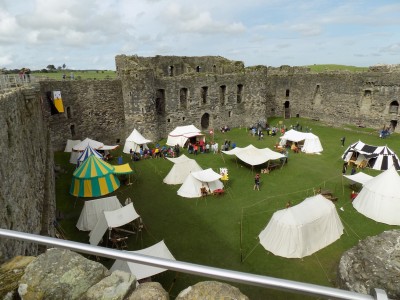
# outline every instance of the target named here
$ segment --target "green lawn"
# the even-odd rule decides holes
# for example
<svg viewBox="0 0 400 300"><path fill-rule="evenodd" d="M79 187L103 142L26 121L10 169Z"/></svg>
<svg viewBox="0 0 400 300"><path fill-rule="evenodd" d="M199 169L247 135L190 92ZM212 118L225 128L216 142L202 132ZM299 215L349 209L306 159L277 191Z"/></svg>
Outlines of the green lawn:
<svg viewBox="0 0 400 300"><path fill-rule="evenodd" d="M136 210L142 217L145 223L146 229L142 234L131 236L129 240L129 250L134 250L149 246L163 239L177 260L211 266L328 286L335 286L337 266L342 253L357 244L359 240L397 227L378 223L358 213L352 206L349 200L351 190L347 181L342 179L342 163L341 156L346 147L341 147L340 138L346 136L346 146L359 140L374 145L387 145L399 153L398 135L393 135L383 141L374 130L349 126L338 128L328 127L317 121L296 118L283 121L288 126L299 121L303 128L311 127L313 133L319 136L324 149L322 155L290 154L289 163L281 169L275 170L268 174L261 174L261 192L253 191L253 180L255 172L259 172L262 166L253 169L230 156L218 154L200 154L195 158L202 168L212 168L218 172L220 167L227 167L229 171L229 180L225 195L194 199L180 198L176 193L179 186L166 185L162 181L172 167L172 163L163 159L151 159L130 163L135 171L132 185L120 187L115 193L123 203L128 196L132 199ZM338 241L310 256L300 259L289 259L276 256L264 249L258 242L258 235L268 222L274 212L285 207L288 200L294 205L299 203L307 197L313 195L313 189L320 187L330 189L339 198L335 205L345 228L344 233ZM88 243L88 233L78 231L75 225L80 214L84 199L76 199L68 194L74 166L68 163L69 153L55 152L55 162L63 167L66 172L57 175L56 184L57 208L65 214L61 224L70 239ZM152 280L161 282L173 299L183 289L200 281L210 279L168 271L157 276ZM221 144L226 139L233 141L239 146L244 147L251 143L257 147L272 147L280 138L267 136L261 141L248 134L246 128L237 128L225 134L216 133L215 140ZM233 284L251 299L287 299L290 294L239 284ZM304 299L304 295L290 295L291 299ZM111 266L112 261L106 259L102 261L107 267ZM276 124L283 119L272 119L269 124ZM368 170L364 171L374 176L380 172ZM129 155L122 154L125 163L129 161ZM113 155L118 156L122 150L121 146Z"/></svg>
<svg viewBox="0 0 400 300"><path fill-rule="evenodd" d="M66 76L66 80L71 80L70 74L72 72L74 76L74 80L93 80L116 79L116 72L109 70L64 70L66 71L61 70L59 71L44 73L46 72L33 72L32 75L38 78L53 79L59 80L63 80L63 74L67 75Z"/></svg>
<svg viewBox="0 0 400 300"><path fill-rule="evenodd" d="M350 66L345 65L327 64L323 64L321 65L310 65L306 67L308 67L312 70L311 71L317 72L330 71L339 71L344 70L354 72L360 72L367 71L368 69L368 67L364 67Z"/></svg>

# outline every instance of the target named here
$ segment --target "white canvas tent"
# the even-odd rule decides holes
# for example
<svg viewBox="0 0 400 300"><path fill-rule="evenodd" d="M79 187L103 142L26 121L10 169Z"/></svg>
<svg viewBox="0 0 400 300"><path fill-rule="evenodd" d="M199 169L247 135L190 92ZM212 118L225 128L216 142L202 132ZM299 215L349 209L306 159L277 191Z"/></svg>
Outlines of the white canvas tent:
<svg viewBox="0 0 400 300"><path fill-rule="evenodd" d="M140 151L140 146L144 147L142 148L144 149L148 149L147 143L151 143L152 141L143 137L135 128L126 140L123 151L124 153L129 154L131 148L133 152L139 153Z"/></svg>
<svg viewBox="0 0 400 300"><path fill-rule="evenodd" d="M90 237L89 242L92 245L98 245L107 229L119 227L129 223L140 217L135 210L133 206L133 203L129 203L128 205L112 211L105 211L100 215L98 220L94 228L90 233Z"/></svg>
<svg viewBox="0 0 400 300"><path fill-rule="evenodd" d="M353 201L353 205L356 210L367 217L379 222L391 225L400 225L400 194L399 190L400 184L400 178L394 166L365 183L362 189L358 195Z"/></svg>
<svg viewBox="0 0 400 300"><path fill-rule="evenodd" d="M275 212L267 225L259 235L260 242L265 249L278 256L289 258L301 258L312 254L339 239L343 232L344 228L338 215L334 204L321 195L317 195L306 199L298 205Z"/></svg>
<svg viewBox="0 0 400 300"><path fill-rule="evenodd" d="M72 152L72 149L73 147L81 142L81 140L72 140L68 139L66 145L64 152Z"/></svg>
<svg viewBox="0 0 400 300"><path fill-rule="evenodd" d="M190 173L193 172L201 171L203 170L194 159L191 159L186 157L186 159L181 159L175 162L169 173L167 175L163 180L164 183L173 185L174 184L182 184Z"/></svg>
<svg viewBox="0 0 400 300"><path fill-rule="evenodd" d="M116 260L110 269L111 273L116 270L120 270L125 272L134 274L137 280L139 280L153 276L162 272L167 271L168 270L157 267L124 261L122 260ZM163 241L161 241L154 245L144 249L136 251L127 251L132 253L145 255L160 258L172 260L176 260L168 248Z"/></svg>
<svg viewBox="0 0 400 300"><path fill-rule="evenodd" d="M199 129L198 129L193 125L188 125L186 126L179 126L169 133L166 144L170 146L173 146L178 145L182 147L186 144L187 140L192 137L201 137L204 141L204 136Z"/></svg>
<svg viewBox="0 0 400 300"><path fill-rule="evenodd" d="M241 160L246 163L252 166L262 164L270 160L274 160L286 157L282 154L271 150L272 149L266 148L260 149L253 146L254 145L250 145L243 148L237 147L231 150L225 151L221 151L228 155L234 155Z"/></svg>
<svg viewBox="0 0 400 300"><path fill-rule="evenodd" d="M184 154L183 154L178 157L166 157L166 159L174 163L174 164L177 163L189 160L191 158L189 158Z"/></svg>
<svg viewBox="0 0 400 300"><path fill-rule="evenodd" d="M212 192L215 190L223 188L223 183L220 181L221 175L215 172L211 168L201 171L193 172L188 175L182 185L177 192L178 195L187 198L194 198L201 197L201 188L205 187Z"/></svg>
<svg viewBox="0 0 400 300"><path fill-rule="evenodd" d="M371 176L362 172L359 172L353 175L342 175L351 181L353 183L359 183L363 185L373 178L373 176Z"/></svg>
<svg viewBox="0 0 400 300"><path fill-rule="evenodd" d="M74 146L73 147L72 149L75 151L84 151L88 145L89 146L96 150L112 150L118 147L118 145L114 145L110 146L108 145L104 145L103 143L93 140L89 138L86 138L86 139Z"/></svg>
<svg viewBox="0 0 400 300"><path fill-rule="evenodd" d="M288 131L282 136L279 138L282 140L282 144L283 144L287 143L284 141L289 141L298 143L302 141L304 141L301 151L305 153L319 153L323 151L323 148L320 141L318 137L312 133L306 133L297 131L293 129L292 129Z"/></svg>
<svg viewBox="0 0 400 300"><path fill-rule="evenodd" d="M82 210L76 226L80 230L85 231L89 231L93 230L99 218L103 213L103 211L113 211L121 208L122 206L120 202L116 196L112 196L110 197L100 198L95 200L85 201L84 206Z"/></svg>

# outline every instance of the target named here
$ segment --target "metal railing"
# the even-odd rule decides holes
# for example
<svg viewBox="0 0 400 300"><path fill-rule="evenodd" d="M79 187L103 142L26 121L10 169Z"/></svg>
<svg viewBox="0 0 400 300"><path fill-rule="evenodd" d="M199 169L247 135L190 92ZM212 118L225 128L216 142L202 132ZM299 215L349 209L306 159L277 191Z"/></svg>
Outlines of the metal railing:
<svg viewBox="0 0 400 300"><path fill-rule="evenodd" d="M36 77L31 74L18 75L12 74L8 74L10 75L0 75L0 90L19 87L29 85L37 81Z"/></svg>
<svg viewBox="0 0 400 300"><path fill-rule="evenodd" d="M113 249L54 238L21 232L4 229L0 229L0 237L25 241L39 244L67 249L82 253L148 265L181 272L195 275L199 275L211 278L240 283L288 292L332 299L371 300L371 299L382 300L387 300L388 298L385 291L378 289L374 290L374 295L369 295L328 287L282 279L229 270L200 265L184 262L165 259Z"/></svg>

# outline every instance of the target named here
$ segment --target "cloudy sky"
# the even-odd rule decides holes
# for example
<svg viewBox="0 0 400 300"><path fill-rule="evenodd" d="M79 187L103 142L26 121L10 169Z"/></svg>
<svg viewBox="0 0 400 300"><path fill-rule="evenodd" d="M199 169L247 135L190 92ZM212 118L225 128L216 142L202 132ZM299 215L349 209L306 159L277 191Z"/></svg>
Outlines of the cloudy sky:
<svg viewBox="0 0 400 300"><path fill-rule="evenodd" d="M197 56L215 55L242 61L248 66L256 65L277 66L286 65L339 64L363 66L400 63L400 1L342 0L146 0L0 0L0 68L22 68L41 69L52 63L56 67L65 64L72 69L104 69L115 70L114 57L119 54L146 56L164 55Z"/></svg>

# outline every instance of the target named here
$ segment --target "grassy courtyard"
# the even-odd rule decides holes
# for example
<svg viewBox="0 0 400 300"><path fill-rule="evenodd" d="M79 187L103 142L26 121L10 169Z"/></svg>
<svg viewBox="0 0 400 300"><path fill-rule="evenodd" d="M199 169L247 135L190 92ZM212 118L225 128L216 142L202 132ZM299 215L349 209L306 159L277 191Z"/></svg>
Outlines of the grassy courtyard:
<svg viewBox="0 0 400 300"><path fill-rule="evenodd" d="M166 185L162 181L172 167L172 163L164 159L149 159L130 163L135 172L132 178L133 185L120 187L115 193L123 204L127 196L133 200L135 209L142 216L146 229L140 234L129 236L129 250L135 250L150 246L163 239L177 260L228 269L328 286L335 286L338 263L343 252L354 246L362 239L398 227L378 223L360 214L352 207L349 197L351 191L348 181L342 178L342 163L341 156L348 145L359 140L372 145L388 145L394 152L399 152L399 136L394 134L385 140L380 139L375 130L347 126L340 128L334 128L319 122L300 118L285 120L277 118L269 121L272 126L281 122L289 127L298 121L303 128L312 128L312 132L319 136L324 150L321 155L299 154L290 153L288 164L268 174L261 174L261 191L253 191L254 174L266 166L259 166L253 169L232 156L220 154L201 154L195 157L182 150L186 155L196 160L203 169L211 167L217 173L222 166L229 169L229 179L224 196L210 196L199 199L190 199L179 197L176 193L179 186ZM268 222L274 212L284 208L289 199L294 206L313 194L313 190L321 187L331 190L338 199L335 204L345 229L341 238L329 246L304 259L289 259L276 256L266 250L259 244L258 235ZM80 214L85 199L76 199L68 193L75 165L69 164L69 153L55 152L55 162L66 171L57 174L56 183L57 209L62 212L63 218L60 223L70 240L88 243L88 232L80 232L75 226ZM266 136L261 140L250 135L245 128L236 128L226 133L216 132L214 138L220 145L226 138L241 147L251 144L259 148L268 147L272 149L279 140L279 135L274 137ZM172 300L180 291L197 282L210 279L169 271L154 277L152 281L159 281L170 294ZM303 295L298 295L232 283L251 299L305 299ZM114 152L114 156L122 155L124 162L129 162L129 155L121 154L123 146ZM363 172L376 176L380 172L367 169ZM105 259L101 262L109 268L113 262ZM342 135L346 137L345 147L341 146L340 139ZM110 163L117 163L116 159ZM208 140L213 138L207 135Z"/></svg>

